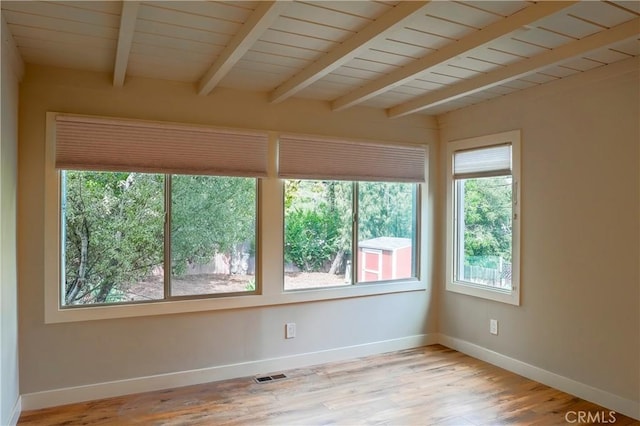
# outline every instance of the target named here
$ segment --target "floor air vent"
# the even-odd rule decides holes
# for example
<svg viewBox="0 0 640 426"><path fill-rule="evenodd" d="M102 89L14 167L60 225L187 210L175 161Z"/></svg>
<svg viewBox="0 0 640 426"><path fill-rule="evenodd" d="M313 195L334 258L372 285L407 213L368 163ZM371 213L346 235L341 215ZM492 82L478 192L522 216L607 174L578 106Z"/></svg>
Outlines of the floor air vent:
<svg viewBox="0 0 640 426"><path fill-rule="evenodd" d="M254 379L256 383L265 383L284 379L287 377L283 374L274 374L276 375L258 376L254 378Z"/></svg>

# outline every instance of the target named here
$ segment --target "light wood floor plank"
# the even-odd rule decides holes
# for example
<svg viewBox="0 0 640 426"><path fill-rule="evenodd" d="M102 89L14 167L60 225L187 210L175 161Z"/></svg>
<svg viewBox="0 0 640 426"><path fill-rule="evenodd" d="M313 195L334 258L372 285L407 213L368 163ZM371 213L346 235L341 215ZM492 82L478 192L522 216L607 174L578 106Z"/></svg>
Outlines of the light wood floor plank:
<svg viewBox="0 0 640 426"><path fill-rule="evenodd" d="M107 399L22 413L19 425L125 425L132 424L155 425L213 425L228 426L251 425L423 425L446 426L489 425L566 425L565 415L568 411L607 412L611 411L439 345L425 347L287 371L285 380L256 384L251 377ZM616 426L640 425L636 420L615 413Z"/></svg>

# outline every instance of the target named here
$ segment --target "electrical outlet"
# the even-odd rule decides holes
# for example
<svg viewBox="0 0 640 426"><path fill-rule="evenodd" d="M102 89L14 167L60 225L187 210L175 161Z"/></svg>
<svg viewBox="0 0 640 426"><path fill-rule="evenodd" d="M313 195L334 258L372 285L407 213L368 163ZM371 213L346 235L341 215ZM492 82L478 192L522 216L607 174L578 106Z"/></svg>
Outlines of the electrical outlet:
<svg viewBox="0 0 640 426"><path fill-rule="evenodd" d="M489 329L490 333L494 335L498 335L498 320L494 319L490 319L490 327Z"/></svg>
<svg viewBox="0 0 640 426"><path fill-rule="evenodd" d="M294 323L286 323L285 326L285 338L287 339L291 339L296 337L296 324Z"/></svg>

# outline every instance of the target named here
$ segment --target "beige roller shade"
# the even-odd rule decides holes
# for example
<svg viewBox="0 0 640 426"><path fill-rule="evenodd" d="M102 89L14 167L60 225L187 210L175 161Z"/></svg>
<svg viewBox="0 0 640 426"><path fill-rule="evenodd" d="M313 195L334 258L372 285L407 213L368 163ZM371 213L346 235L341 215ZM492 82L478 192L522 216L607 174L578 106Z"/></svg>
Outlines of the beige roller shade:
<svg viewBox="0 0 640 426"><path fill-rule="evenodd" d="M56 169L66 169L107 171L131 171L161 173L241 176L266 177L268 133L223 130L197 126L108 118L99 118L58 114L56 118Z"/></svg>
<svg viewBox="0 0 640 426"><path fill-rule="evenodd" d="M488 176L498 176L511 174L512 162L511 144L505 144L493 146L457 151L454 154L454 178L459 179Z"/></svg>
<svg viewBox="0 0 640 426"><path fill-rule="evenodd" d="M279 178L288 178L376 181L425 182L425 173L426 151L423 146L410 146L348 141L290 135L282 135L279 141Z"/></svg>

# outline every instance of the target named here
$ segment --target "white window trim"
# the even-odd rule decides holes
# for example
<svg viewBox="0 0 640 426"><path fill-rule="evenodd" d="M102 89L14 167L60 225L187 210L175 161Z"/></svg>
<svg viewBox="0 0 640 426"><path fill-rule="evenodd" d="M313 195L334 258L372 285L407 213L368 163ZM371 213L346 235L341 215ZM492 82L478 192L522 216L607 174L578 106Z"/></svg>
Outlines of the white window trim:
<svg viewBox="0 0 640 426"><path fill-rule="evenodd" d="M466 139L451 141L447 144L446 159L446 267L445 277L447 290L453 292L505 303L515 305L520 305L520 240L521 204L520 200L521 176L520 170L521 144L521 133L518 129L507 132ZM513 213L512 220L512 291L507 291L455 280L454 278L455 258L454 252L455 246L454 210L455 206L455 182L453 178L453 155L455 151L466 149L486 147L511 142L512 148Z"/></svg>
<svg viewBox="0 0 640 426"><path fill-rule="evenodd" d="M161 301L144 303L64 308L60 307L61 294L60 231L60 207L59 184L60 174L55 167L55 113L49 111L46 118L46 140L44 174L44 274L43 281L44 287L45 323L57 323L182 313L280 305L417 291L425 291L427 287L427 277L431 276L428 255L432 246L430 237L427 232L429 219L426 215L430 210L426 204L429 199L428 183L420 184L421 216L420 239L422 247L418 250L420 266L420 278L399 281L293 291L284 291L283 250L284 184L276 175L277 148L278 132L269 132L269 164L268 177L262 180L259 186L259 197L263 202L258 208L259 231L257 241L260 269L257 273L258 294L251 294L198 299ZM263 249L266 241L272 242L277 249ZM425 175L429 175L427 161Z"/></svg>

